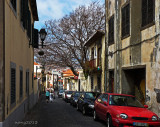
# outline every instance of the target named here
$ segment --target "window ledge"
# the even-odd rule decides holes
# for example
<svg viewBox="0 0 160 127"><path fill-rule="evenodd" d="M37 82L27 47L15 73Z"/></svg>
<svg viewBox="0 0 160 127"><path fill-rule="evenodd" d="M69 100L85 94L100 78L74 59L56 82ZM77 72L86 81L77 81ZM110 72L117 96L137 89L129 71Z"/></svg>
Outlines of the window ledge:
<svg viewBox="0 0 160 127"><path fill-rule="evenodd" d="M121 40L122 40L129 37L131 35L129 34L126 35L122 37L121 36Z"/></svg>
<svg viewBox="0 0 160 127"><path fill-rule="evenodd" d="M146 25L142 27L141 26L141 31L143 31L143 30L148 28L156 24L155 23L153 20L153 22Z"/></svg>
<svg viewBox="0 0 160 127"><path fill-rule="evenodd" d="M12 11L15 17L17 18L17 13L15 9L13 7L11 3L9 4Z"/></svg>
<svg viewBox="0 0 160 127"><path fill-rule="evenodd" d="M109 46L113 45L115 43L113 42L109 42L108 45Z"/></svg>

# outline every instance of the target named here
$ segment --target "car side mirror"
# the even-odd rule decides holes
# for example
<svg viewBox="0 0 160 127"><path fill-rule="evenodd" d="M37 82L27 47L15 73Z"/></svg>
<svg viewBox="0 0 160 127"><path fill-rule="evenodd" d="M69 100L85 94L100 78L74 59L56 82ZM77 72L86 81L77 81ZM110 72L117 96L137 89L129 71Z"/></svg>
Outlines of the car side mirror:
<svg viewBox="0 0 160 127"><path fill-rule="evenodd" d="M106 106L108 106L108 103L105 101L102 103Z"/></svg>
<svg viewBox="0 0 160 127"><path fill-rule="evenodd" d="M148 105L144 105L144 108L148 108Z"/></svg>

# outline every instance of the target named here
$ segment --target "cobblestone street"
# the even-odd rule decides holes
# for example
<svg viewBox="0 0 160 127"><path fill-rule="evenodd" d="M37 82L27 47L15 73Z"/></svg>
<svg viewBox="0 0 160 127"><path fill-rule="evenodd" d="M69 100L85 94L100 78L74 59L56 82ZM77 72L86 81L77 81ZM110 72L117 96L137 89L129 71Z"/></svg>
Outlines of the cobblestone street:
<svg viewBox="0 0 160 127"><path fill-rule="evenodd" d="M23 121L24 122L15 122L15 124L19 124L19 126L17 127L105 127L105 122L99 121L94 121L92 116L91 115L83 116L81 112L77 111L76 108L72 107L69 103L64 102L61 98L56 97L56 99L51 103L46 103L45 101L45 97L43 94L42 97L41 101L39 101L39 103L35 105L33 109L28 113Z"/></svg>

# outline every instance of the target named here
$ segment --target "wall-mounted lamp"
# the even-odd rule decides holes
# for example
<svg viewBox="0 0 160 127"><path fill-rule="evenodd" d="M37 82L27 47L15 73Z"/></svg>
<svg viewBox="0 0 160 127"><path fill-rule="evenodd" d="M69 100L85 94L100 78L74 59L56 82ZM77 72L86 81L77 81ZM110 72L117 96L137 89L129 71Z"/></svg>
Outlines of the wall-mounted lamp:
<svg viewBox="0 0 160 127"><path fill-rule="evenodd" d="M44 28L42 28L39 33L40 34L40 38L42 42L42 45L39 46L42 46L43 49L43 46L46 46L44 45L43 44L46 37L47 33Z"/></svg>

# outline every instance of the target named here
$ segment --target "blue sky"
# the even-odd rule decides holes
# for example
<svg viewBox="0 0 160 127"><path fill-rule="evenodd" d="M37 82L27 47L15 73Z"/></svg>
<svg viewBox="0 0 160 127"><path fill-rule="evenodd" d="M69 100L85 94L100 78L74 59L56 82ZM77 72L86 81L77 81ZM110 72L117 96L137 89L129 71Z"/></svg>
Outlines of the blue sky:
<svg viewBox="0 0 160 127"><path fill-rule="evenodd" d="M37 4L39 20L38 22L35 22L35 28L40 29L43 27L45 27L44 22L51 19L59 19L63 17L65 15L70 13L71 12L80 5L84 5L88 6L92 1L96 1L94 0L37 0ZM105 0L95 0L98 1L102 3L104 3Z"/></svg>

